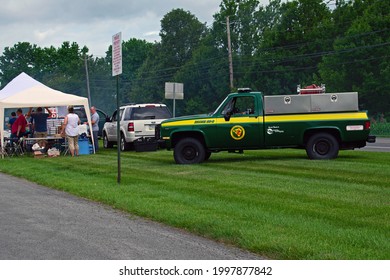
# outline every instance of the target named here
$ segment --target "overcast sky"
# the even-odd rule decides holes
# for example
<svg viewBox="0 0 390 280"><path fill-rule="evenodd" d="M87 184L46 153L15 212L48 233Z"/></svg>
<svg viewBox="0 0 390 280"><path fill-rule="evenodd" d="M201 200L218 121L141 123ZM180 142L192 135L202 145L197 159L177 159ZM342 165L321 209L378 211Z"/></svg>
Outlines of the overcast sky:
<svg viewBox="0 0 390 280"><path fill-rule="evenodd" d="M64 41L77 42L80 47L87 46L91 54L95 56L104 56L112 40L112 35L122 31L122 40L126 41L131 38L144 39L151 42L159 40L160 22L164 15L176 8L181 8L192 13L203 23L211 24L213 20L213 15L219 11L220 0L99 0L0 0L0 54L2 54L5 47L13 47L16 43L26 41L41 47L53 46L59 48ZM268 0L264 0L260 2L268 3Z"/></svg>

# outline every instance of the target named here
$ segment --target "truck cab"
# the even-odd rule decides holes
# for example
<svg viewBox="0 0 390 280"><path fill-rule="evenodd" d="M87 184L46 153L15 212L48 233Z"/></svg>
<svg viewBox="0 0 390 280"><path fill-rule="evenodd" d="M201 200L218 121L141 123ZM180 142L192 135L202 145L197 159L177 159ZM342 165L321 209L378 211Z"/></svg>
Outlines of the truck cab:
<svg viewBox="0 0 390 280"><path fill-rule="evenodd" d="M264 147L263 107L262 100L262 95L258 92L240 91L239 93L229 95L221 105L214 113L215 120L215 124L213 128L218 135L209 140L210 144L210 149L223 150L234 150L255 149ZM218 137L224 135L228 137Z"/></svg>

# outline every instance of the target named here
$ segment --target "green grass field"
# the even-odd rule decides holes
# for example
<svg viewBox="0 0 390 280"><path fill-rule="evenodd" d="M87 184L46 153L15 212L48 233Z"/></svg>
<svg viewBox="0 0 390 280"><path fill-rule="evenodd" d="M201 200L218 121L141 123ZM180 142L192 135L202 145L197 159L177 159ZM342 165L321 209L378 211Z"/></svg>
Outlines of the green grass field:
<svg viewBox="0 0 390 280"><path fill-rule="evenodd" d="M116 149L102 150L96 155L81 156L76 158L67 157L36 159L24 156L4 159L0 165L0 171L99 202L126 211L226 243L235 245L272 259L390 259L390 153L376 153L357 151L341 151L338 159L329 161L310 161L303 150L269 150L247 151L243 154L231 154L227 153L213 154L208 162L200 165L175 165L171 152L163 151L144 153L128 152L122 153L122 181L119 186L116 181L117 171Z"/></svg>

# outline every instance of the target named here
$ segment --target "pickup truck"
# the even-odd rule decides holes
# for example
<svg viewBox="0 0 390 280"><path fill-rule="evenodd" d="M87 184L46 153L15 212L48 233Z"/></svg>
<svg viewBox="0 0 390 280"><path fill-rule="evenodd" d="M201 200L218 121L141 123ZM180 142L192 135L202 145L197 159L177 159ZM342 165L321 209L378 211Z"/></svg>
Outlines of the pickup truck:
<svg viewBox="0 0 390 280"><path fill-rule="evenodd" d="M356 92L346 93L301 94L269 96L265 96L260 92L254 92L249 89L239 89L238 92L229 94L213 113L208 114L173 118L165 120L156 128L156 136L163 145L169 150L174 149L174 161L179 164L189 164L200 163L209 159L211 153L223 151L238 152L245 150L279 148L301 148L306 150L307 156L311 159L332 159L337 157L340 149L352 149L365 147L366 142L375 142L375 136L370 136L370 121L366 112L358 110L358 96Z"/></svg>

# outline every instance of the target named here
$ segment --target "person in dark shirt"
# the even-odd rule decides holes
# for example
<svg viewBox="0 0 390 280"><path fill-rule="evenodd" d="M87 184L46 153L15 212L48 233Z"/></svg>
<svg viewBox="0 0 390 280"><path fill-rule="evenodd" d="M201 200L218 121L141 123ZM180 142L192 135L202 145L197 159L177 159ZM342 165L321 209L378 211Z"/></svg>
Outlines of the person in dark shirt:
<svg viewBox="0 0 390 280"><path fill-rule="evenodd" d="M51 114L51 112L48 107L44 108L49 112L47 113L43 112L43 108L42 107L38 107L35 112L32 113L32 109L31 107L27 115L29 118L30 114L33 121L34 135L35 138L47 138L48 134L47 129L47 120ZM39 146L43 148L44 147L46 146L46 140L42 139L38 141Z"/></svg>
<svg viewBox="0 0 390 280"><path fill-rule="evenodd" d="M12 111L11 116L8 122L7 126L10 130L13 124L16 120L17 119L16 114L17 113L13 112Z"/></svg>

